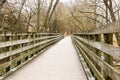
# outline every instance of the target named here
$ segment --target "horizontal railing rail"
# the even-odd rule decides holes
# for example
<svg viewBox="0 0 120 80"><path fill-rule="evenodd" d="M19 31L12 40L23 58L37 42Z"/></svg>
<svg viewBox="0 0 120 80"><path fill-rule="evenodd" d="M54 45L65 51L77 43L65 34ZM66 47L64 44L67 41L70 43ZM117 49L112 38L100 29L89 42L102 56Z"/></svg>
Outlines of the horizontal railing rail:
<svg viewBox="0 0 120 80"><path fill-rule="evenodd" d="M116 22L105 25L101 27L95 28L91 30L80 33L76 33L79 34L80 34L85 35L83 34L88 35L101 34L115 33L119 33L120 31L120 21L116 21Z"/></svg>
<svg viewBox="0 0 120 80"><path fill-rule="evenodd" d="M89 55L88 57L85 51L84 51L82 47L79 46L82 46L78 43L76 42L79 42L74 40L75 42L76 47L77 47L80 52L79 54L81 54L85 60L88 66L89 69L90 67L90 71L91 69L94 74L93 77L95 78L93 79L89 79L89 76L87 76L88 78L88 80L95 80L96 77L98 80L106 80L104 78L97 69L94 64L89 58ZM88 74L86 71L84 72L87 74ZM84 69L86 69L85 67Z"/></svg>
<svg viewBox="0 0 120 80"><path fill-rule="evenodd" d="M100 42L96 41L94 41L80 37L76 36L73 36L78 40L79 40L84 43L88 44L88 45L100 50L101 51L117 59L120 59L120 48L118 47L116 47L112 45ZM114 53L114 54L113 55L113 53Z"/></svg>
<svg viewBox="0 0 120 80"><path fill-rule="evenodd" d="M89 68L90 67L91 67L91 68L94 72L97 76L98 75L96 71L98 71L96 69L90 61L89 59L84 52L80 47L79 44L75 43L75 40L73 40L74 46L78 54L80 61L85 72L86 76L88 80L95 80L95 79L92 74ZM88 61L88 63L90 66L88 67L87 63L85 62ZM81 55L81 53L82 53L82 54ZM83 58L83 56L84 56L84 57ZM101 80L102 80L102 79L101 78Z"/></svg>
<svg viewBox="0 0 120 80"><path fill-rule="evenodd" d="M0 34L0 79L3 79L13 72L21 67L28 62L36 57L41 53L54 44L60 40L64 37L62 34L56 33L3 33L5 34Z"/></svg>
<svg viewBox="0 0 120 80"><path fill-rule="evenodd" d="M78 51L79 54L82 55L86 63L89 67L90 71L91 71L93 76L94 76L95 80L120 80L120 25L119 27L120 22L114 22L116 23L112 23L103 27L94 29L93 30L82 33L75 33L72 35L72 39L75 46Z"/></svg>

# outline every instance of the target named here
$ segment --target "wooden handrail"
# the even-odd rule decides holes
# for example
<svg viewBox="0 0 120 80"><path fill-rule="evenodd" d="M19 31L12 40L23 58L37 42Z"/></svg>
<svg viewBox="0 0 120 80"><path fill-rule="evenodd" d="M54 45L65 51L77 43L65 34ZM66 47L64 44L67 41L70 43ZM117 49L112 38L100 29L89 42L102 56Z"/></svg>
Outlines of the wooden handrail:
<svg viewBox="0 0 120 80"><path fill-rule="evenodd" d="M120 70L119 72L120 66L116 63L120 63L120 48L118 42L119 44L119 38L116 36L120 36L119 31L120 33L120 29L119 22L118 22L111 24L104 27L95 29L87 32L81 33L74 33L72 36L73 42L77 47L79 49L79 53L83 55L83 56L86 61L86 62L90 67L91 72L93 72L93 76L96 77L97 80L120 80ZM103 78L103 79L100 77L102 74ZM100 73L95 73L98 71Z"/></svg>
<svg viewBox="0 0 120 80"><path fill-rule="evenodd" d="M120 60L120 48L118 47L112 46L114 45L107 44L102 42L94 41L80 37L76 36L74 36L75 38L83 42L84 43L85 43L97 49L98 49L103 52L115 58Z"/></svg>
<svg viewBox="0 0 120 80"><path fill-rule="evenodd" d="M19 68L28 62L29 62L29 58L30 60L33 59L35 56L34 55L38 56L42 51L46 50L46 49L54 44L63 38L63 35L58 33L6 33L4 34L0 34L0 39L4 38L4 40L0 40L0 62L3 62L1 63L0 64L0 79L2 79L9 75L10 73L15 72L13 71Z"/></svg>

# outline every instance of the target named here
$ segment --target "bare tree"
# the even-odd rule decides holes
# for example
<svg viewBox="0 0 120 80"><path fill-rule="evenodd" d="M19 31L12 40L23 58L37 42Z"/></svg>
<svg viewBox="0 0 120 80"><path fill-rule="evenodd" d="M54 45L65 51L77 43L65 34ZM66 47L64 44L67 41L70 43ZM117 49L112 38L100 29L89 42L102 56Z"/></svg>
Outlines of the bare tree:
<svg viewBox="0 0 120 80"><path fill-rule="evenodd" d="M4 4L7 0L1 0L0 3L0 10L2 8Z"/></svg>
<svg viewBox="0 0 120 80"><path fill-rule="evenodd" d="M111 16L111 18L113 22L116 21L116 17L115 17L113 9L112 0L103 0L105 5L109 11Z"/></svg>
<svg viewBox="0 0 120 80"><path fill-rule="evenodd" d="M50 4L45 17L45 21L43 25L43 28L44 26L46 30L47 28L47 24L49 15L52 8L52 7L54 0L51 0Z"/></svg>

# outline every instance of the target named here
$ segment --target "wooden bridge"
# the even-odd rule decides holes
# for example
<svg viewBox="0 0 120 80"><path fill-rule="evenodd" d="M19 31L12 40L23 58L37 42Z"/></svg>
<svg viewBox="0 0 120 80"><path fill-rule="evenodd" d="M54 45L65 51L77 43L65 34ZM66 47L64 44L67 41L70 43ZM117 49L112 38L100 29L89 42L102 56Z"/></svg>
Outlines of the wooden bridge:
<svg viewBox="0 0 120 80"><path fill-rule="evenodd" d="M120 80L120 52L119 41L120 33L119 35L120 29L119 22L116 22L116 23L102 27L103 28L98 28L91 31L81 33L77 33L73 34L70 36L63 36L62 34L52 33L16 33L18 34L12 33L8 33L0 34L0 79L3 80Z"/></svg>

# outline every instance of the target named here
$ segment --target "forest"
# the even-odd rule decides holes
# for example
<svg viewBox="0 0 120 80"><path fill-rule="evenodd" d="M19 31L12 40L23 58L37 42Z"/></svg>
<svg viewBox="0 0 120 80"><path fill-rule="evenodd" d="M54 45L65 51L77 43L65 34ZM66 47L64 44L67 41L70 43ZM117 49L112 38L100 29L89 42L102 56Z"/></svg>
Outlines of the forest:
<svg viewBox="0 0 120 80"><path fill-rule="evenodd" d="M70 0L67 4L67 2L65 3L60 0L0 0L0 31L5 31L24 32L45 32L60 33L64 33L66 32L71 33L86 31L99 27L103 27L103 25L107 25L108 24L116 22L114 21L119 21L120 15L119 10L120 12L120 1L118 0Z"/></svg>

